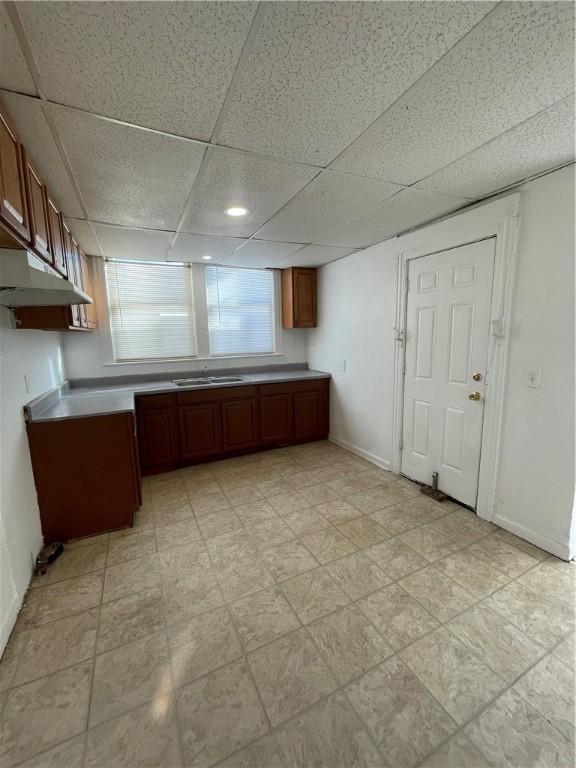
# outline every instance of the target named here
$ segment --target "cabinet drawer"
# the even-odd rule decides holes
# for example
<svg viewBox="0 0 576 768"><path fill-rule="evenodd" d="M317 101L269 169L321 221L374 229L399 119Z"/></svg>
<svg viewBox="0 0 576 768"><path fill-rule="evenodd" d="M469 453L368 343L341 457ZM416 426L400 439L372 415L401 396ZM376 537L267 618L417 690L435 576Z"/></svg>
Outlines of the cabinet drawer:
<svg viewBox="0 0 576 768"><path fill-rule="evenodd" d="M274 395L290 393L320 391L326 386L329 379L313 379L315 380L297 381L259 385L259 395Z"/></svg>
<svg viewBox="0 0 576 768"><path fill-rule="evenodd" d="M252 398L257 396L258 392L258 387L251 385L241 385L243 386L219 388L209 388L189 391L178 392L177 396L179 405L184 405L205 402L211 402L232 399Z"/></svg>
<svg viewBox="0 0 576 768"><path fill-rule="evenodd" d="M141 410L164 409L174 407L175 405L175 396L171 394L155 394L153 395L136 395L136 409Z"/></svg>

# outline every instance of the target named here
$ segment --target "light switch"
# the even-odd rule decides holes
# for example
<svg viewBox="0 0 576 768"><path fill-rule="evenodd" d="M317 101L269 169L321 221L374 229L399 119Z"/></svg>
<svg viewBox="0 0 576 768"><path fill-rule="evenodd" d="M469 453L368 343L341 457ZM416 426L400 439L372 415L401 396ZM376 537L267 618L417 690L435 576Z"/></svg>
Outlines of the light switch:
<svg viewBox="0 0 576 768"><path fill-rule="evenodd" d="M27 394L31 393L31 387L30 378L28 374L25 374L24 376L25 390Z"/></svg>
<svg viewBox="0 0 576 768"><path fill-rule="evenodd" d="M526 386L529 388L540 389L542 386L542 369L528 369L527 374L527 379Z"/></svg>
<svg viewBox="0 0 576 768"><path fill-rule="evenodd" d="M344 372L345 370L346 372L346 360L342 360L340 364L340 370Z"/></svg>

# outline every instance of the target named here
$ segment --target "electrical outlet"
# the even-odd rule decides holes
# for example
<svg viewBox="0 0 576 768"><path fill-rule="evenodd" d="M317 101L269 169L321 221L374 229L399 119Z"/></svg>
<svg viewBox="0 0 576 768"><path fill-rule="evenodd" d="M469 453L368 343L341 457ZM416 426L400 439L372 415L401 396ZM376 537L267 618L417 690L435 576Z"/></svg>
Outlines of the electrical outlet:
<svg viewBox="0 0 576 768"><path fill-rule="evenodd" d="M528 369L527 373L527 377L526 386L529 388L540 389L542 386L542 369Z"/></svg>
<svg viewBox="0 0 576 768"><path fill-rule="evenodd" d="M27 373L24 376L25 390L27 394L31 393L32 389L31 384L30 377Z"/></svg>

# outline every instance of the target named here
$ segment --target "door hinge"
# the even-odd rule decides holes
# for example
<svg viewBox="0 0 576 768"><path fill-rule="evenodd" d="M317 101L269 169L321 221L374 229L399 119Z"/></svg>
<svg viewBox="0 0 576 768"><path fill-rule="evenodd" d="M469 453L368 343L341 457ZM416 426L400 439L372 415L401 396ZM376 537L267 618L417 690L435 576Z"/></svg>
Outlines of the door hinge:
<svg viewBox="0 0 576 768"><path fill-rule="evenodd" d="M404 445L403 441L403 437L400 437L399 444L399 449L402 450L403 450L403 445Z"/></svg>

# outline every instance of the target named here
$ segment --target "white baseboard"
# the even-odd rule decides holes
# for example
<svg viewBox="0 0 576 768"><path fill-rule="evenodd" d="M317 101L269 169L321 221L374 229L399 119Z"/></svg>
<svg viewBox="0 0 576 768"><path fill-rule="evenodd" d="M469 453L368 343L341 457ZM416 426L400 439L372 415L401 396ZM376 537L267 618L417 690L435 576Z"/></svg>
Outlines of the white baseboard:
<svg viewBox="0 0 576 768"><path fill-rule="evenodd" d="M515 521L509 519L502 515L497 513L492 520L493 523L521 538L531 543L563 560L571 560L573 556L570 552L570 547L547 537Z"/></svg>
<svg viewBox="0 0 576 768"><path fill-rule="evenodd" d="M389 471L392 469L390 461L381 458L376 455L331 434L330 434L328 439L335 444L373 463L379 467Z"/></svg>
<svg viewBox="0 0 576 768"><path fill-rule="evenodd" d="M0 657L1 657L9 639L17 619L20 607L19 602L15 595L9 608L6 612L6 615L2 617L2 622L0 630Z"/></svg>

